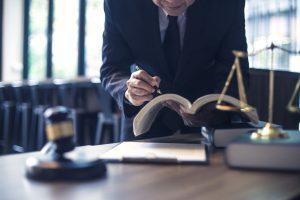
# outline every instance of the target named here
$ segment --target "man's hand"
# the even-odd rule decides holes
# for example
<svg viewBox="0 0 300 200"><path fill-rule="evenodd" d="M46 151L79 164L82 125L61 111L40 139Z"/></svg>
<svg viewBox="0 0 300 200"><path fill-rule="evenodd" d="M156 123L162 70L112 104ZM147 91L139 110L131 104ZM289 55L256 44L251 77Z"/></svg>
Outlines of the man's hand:
<svg viewBox="0 0 300 200"><path fill-rule="evenodd" d="M171 101L167 101L164 105L171 109L175 111L181 116L183 120L185 125L191 127L212 126L224 123L228 121L229 119L229 114L226 112L220 111L215 108L216 103L210 103L206 105L202 108L195 114L191 114L187 113L181 108L179 104Z"/></svg>
<svg viewBox="0 0 300 200"><path fill-rule="evenodd" d="M159 77L157 76L151 77L146 71L142 70L138 70L132 74L130 78L127 82L127 89L125 93L125 98L132 104L136 106L138 106L142 105L145 101L149 101L154 98L153 97L152 93L155 92L155 87L159 88L160 81L161 81Z"/></svg>

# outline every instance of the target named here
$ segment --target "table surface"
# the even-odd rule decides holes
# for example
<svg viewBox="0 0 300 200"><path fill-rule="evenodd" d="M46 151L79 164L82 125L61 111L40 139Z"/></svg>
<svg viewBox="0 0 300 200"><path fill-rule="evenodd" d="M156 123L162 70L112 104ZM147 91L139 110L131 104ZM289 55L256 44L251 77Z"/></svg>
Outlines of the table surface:
<svg viewBox="0 0 300 200"><path fill-rule="evenodd" d="M38 152L14 155L0 156L0 173L1 177L0 192L0 200L21 199L28 199L32 200L37 199L73 200L80 199L97 200L102 199L106 200L115 199L152 199L156 200L161 199L166 200L170 199L174 200L201 199L273 199L290 199L300 194L300 172L253 171L241 170L236 170L228 168L224 162L224 150L211 151L209 165L169 165L147 164L107 164L107 174L104 178L87 181L75 182L41 182L30 180L25 177L25 160L31 156L36 156ZM80 147L79 150L94 156L102 153L114 147L117 144L110 144L106 145Z"/></svg>

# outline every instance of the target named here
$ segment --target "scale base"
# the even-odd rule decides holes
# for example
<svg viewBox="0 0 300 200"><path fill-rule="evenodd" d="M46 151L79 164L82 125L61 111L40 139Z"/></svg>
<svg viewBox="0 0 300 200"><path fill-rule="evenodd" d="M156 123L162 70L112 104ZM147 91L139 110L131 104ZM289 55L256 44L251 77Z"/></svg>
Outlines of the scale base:
<svg viewBox="0 0 300 200"><path fill-rule="evenodd" d="M252 133L251 138L252 139L254 140L259 139L267 140L274 139L280 139L287 138L288 136L288 134L282 130L282 129L278 127L274 127L271 123L267 123L263 129L260 129L255 132Z"/></svg>

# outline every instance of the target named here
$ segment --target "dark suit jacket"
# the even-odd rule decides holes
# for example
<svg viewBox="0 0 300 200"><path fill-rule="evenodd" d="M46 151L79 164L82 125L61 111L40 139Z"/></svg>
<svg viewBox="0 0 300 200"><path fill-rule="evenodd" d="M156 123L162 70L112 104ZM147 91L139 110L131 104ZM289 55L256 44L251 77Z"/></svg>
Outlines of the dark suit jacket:
<svg viewBox="0 0 300 200"><path fill-rule="evenodd" d="M194 4L188 8L186 15L187 18L184 42L178 68L175 77L171 77L165 60L160 37L158 13L158 7L150 0L105 0L104 4L105 14L105 30L103 36L103 64L100 70L101 83L117 102L123 112L122 140L129 140L134 138L132 131L132 120L134 115L138 112L141 107L136 107L129 104L124 100L124 94L127 88L125 83L131 76L130 66L134 64L138 64L146 71L152 75L157 75L162 79L160 87L163 93L177 93L193 101L199 97L207 94L221 91L223 87L234 60L232 50L247 50L245 31L244 8L245 0L196 0ZM183 123L179 116L174 112L166 109L161 112L152 127L149 133L145 134L146 137L151 137L171 134L176 129L183 127ZM245 82L247 86L248 74L248 60L243 58L242 64ZM231 87L229 93L231 95L236 96L236 82L232 81Z"/></svg>

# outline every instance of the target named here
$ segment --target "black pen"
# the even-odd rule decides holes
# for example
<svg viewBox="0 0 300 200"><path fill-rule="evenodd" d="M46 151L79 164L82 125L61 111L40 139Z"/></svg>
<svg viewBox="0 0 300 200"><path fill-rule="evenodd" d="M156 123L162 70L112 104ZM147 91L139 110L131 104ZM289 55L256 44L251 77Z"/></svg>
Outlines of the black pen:
<svg viewBox="0 0 300 200"><path fill-rule="evenodd" d="M160 95L162 94L161 90L156 86L154 86L155 92ZM139 70L143 70L138 66L136 64L136 68L137 72Z"/></svg>

